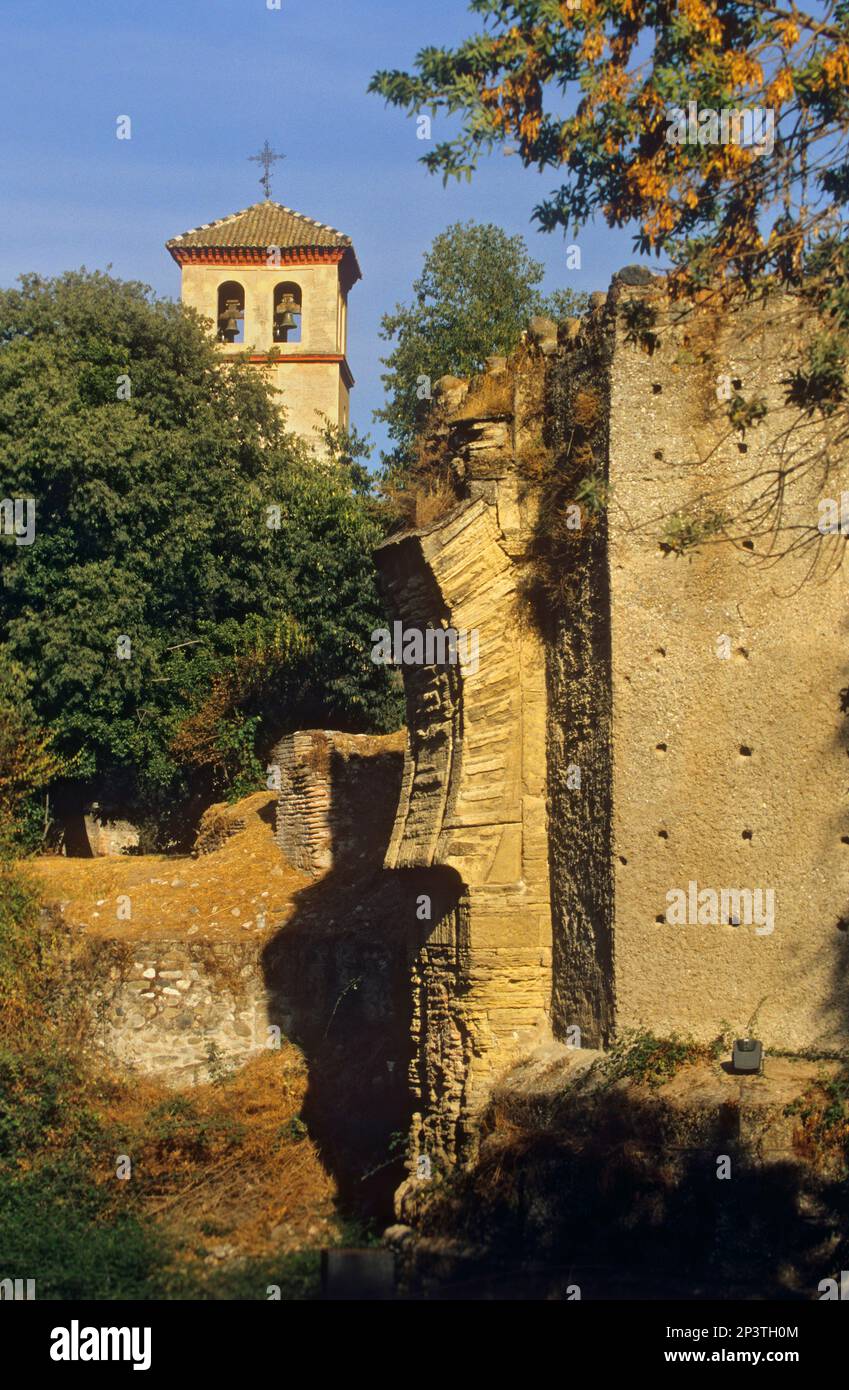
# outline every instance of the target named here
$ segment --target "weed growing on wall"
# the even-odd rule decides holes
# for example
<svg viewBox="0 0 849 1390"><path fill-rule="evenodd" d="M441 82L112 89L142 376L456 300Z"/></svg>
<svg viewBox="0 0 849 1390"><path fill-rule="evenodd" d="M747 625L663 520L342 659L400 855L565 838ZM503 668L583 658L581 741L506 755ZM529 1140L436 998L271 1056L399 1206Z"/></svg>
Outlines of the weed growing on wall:
<svg viewBox="0 0 849 1390"><path fill-rule="evenodd" d="M724 1048L724 1039L720 1038L710 1044L699 1043L674 1033L666 1037L660 1037L645 1029L622 1030L599 1067L601 1073L608 1084L625 1080L655 1088L662 1085L676 1075L683 1067L705 1061L716 1063Z"/></svg>

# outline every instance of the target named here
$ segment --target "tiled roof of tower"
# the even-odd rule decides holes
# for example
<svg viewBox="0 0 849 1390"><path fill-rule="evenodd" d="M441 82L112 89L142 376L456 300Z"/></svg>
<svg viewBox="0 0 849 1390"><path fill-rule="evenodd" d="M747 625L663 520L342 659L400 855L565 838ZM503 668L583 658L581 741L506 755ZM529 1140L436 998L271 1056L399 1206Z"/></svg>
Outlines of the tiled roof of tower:
<svg viewBox="0 0 849 1390"><path fill-rule="evenodd" d="M351 239L336 229L309 218L271 200L264 200L231 215L190 230L169 240L165 245L173 255L194 249L264 251L271 247L278 247L283 251L335 250L344 251L349 250L356 265L356 258Z"/></svg>

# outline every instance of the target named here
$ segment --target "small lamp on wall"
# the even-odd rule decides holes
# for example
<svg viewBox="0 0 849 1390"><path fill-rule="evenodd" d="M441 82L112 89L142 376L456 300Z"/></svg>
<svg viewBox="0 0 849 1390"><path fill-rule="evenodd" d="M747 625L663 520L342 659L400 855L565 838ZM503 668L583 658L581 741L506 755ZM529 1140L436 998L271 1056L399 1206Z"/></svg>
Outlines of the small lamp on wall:
<svg viewBox="0 0 849 1390"><path fill-rule="evenodd" d="M761 1074L763 1061L763 1046L760 1041L752 1038L735 1039L732 1052L732 1068L735 1074Z"/></svg>

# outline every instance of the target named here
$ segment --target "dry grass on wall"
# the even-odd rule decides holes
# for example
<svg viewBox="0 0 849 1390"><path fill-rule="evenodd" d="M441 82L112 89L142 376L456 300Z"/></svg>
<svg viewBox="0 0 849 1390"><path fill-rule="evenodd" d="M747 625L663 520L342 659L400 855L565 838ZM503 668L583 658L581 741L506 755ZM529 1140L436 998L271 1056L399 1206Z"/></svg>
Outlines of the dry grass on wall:
<svg viewBox="0 0 849 1390"><path fill-rule="evenodd" d="M46 901L56 904L64 921L91 937L102 936L127 942L169 938L180 932L209 941L248 940L276 930L292 914L295 896L310 880L287 863L274 841L273 824L276 793L258 792L228 806L211 807L200 829L209 828L210 840L202 839L200 856L128 855L90 859L42 857L28 866ZM119 899L130 900L131 917L119 916Z"/></svg>

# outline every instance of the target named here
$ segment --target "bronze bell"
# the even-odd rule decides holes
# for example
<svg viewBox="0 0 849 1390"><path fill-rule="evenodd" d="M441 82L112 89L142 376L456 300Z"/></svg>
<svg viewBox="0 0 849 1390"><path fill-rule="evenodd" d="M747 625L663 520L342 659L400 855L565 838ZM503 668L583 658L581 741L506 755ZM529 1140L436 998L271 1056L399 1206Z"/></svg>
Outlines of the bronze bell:
<svg viewBox="0 0 849 1390"><path fill-rule="evenodd" d="M280 335L297 328L297 322L293 310L298 308L297 302L291 294L287 294L280 299L275 312L275 328Z"/></svg>
<svg viewBox="0 0 849 1390"><path fill-rule="evenodd" d="M226 301L225 307L218 320L221 336L225 342L232 343L236 340L239 330L239 322L242 316L242 308L239 300L234 298Z"/></svg>

